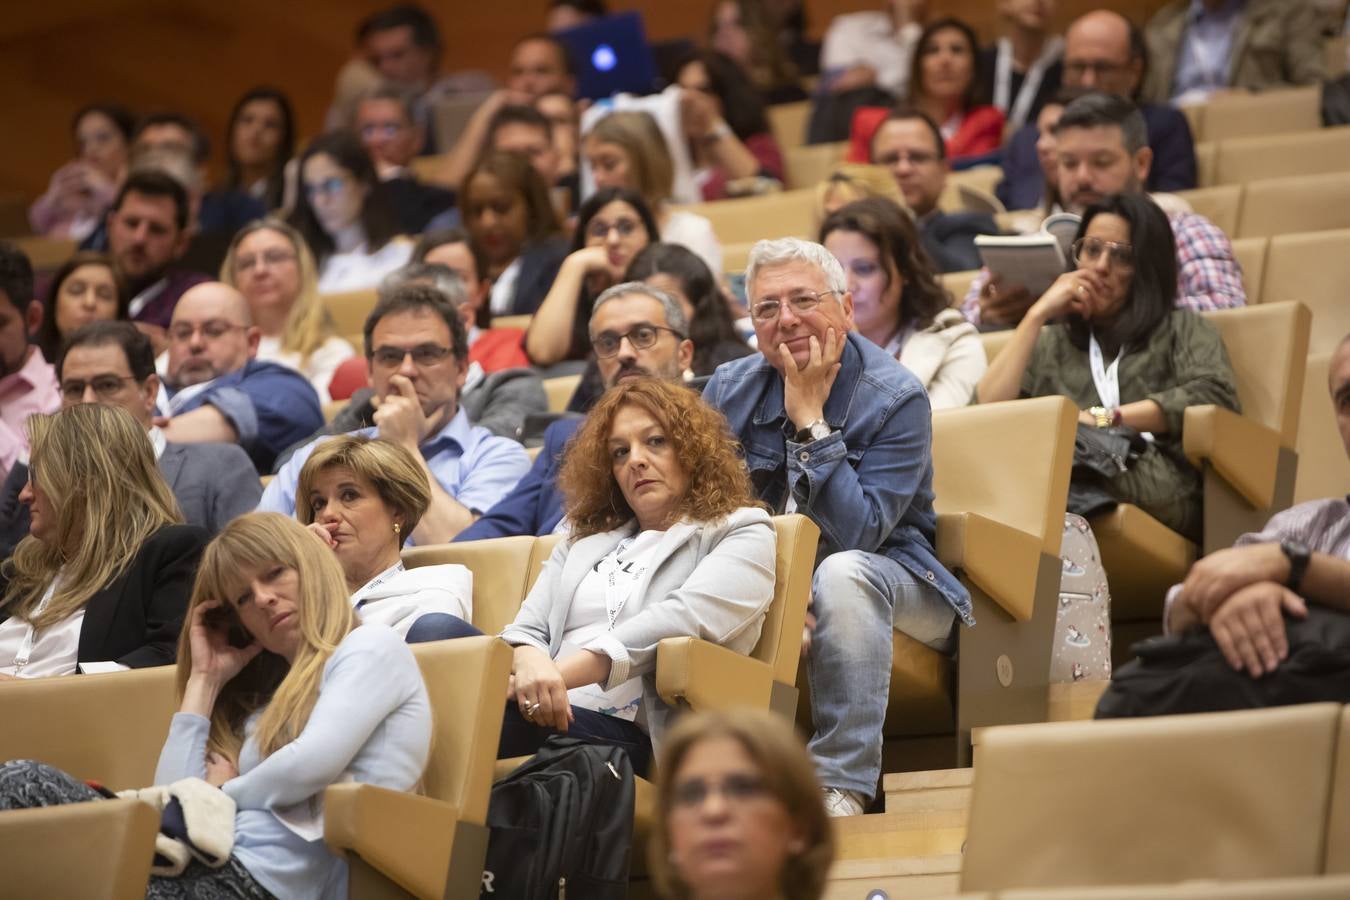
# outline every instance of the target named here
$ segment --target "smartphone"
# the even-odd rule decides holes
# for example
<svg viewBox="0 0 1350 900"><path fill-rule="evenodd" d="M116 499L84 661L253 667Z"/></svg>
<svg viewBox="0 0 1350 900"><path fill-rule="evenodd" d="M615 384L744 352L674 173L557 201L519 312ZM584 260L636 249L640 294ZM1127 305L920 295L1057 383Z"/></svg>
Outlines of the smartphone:
<svg viewBox="0 0 1350 900"><path fill-rule="evenodd" d="M204 624L212 630L225 632L230 646L241 649L247 647L253 643L252 637L243 626L236 613L226 605L220 605L206 611L203 617Z"/></svg>

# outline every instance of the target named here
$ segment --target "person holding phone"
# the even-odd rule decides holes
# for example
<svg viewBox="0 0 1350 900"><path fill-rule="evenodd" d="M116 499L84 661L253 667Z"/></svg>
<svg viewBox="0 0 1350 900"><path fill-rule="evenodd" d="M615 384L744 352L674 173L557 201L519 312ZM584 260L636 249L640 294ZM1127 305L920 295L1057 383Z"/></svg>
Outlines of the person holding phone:
<svg viewBox="0 0 1350 900"><path fill-rule="evenodd" d="M18 497L30 510L30 531L0 568L0 681L171 664L195 569L207 539L205 530L184 524L178 503L158 468L150 437L124 408L82 402L49 416L35 415L27 420L32 440L27 483Z"/></svg>
<svg viewBox="0 0 1350 900"><path fill-rule="evenodd" d="M430 705L417 662L396 632L382 625L360 624L346 597L339 563L299 523L275 513L252 513L233 520L206 548L180 639L177 674L178 713L174 714L154 778L159 786L195 776L221 788L235 803L233 851L225 865L210 869L194 858L180 877L151 877L146 898L226 896L259 900L272 897L305 900L347 896L347 864L323 843L322 794L330 784L349 780L406 792L418 784L429 754L432 725ZM0 809L80 802L101 796L67 773L31 760L0 764Z"/></svg>

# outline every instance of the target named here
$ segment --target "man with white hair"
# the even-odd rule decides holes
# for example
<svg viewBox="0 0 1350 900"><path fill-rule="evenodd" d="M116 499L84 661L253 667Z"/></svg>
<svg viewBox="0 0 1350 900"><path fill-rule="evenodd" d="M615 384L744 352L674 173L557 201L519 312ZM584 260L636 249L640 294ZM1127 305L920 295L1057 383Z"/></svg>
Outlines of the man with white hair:
<svg viewBox="0 0 1350 900"><path fill-rule="evenodd" d="M758 496L776 512L797 512L812 518L822 532L812 590L813 629L808 658L814 733L810 743L830 815L859 815L875 793L880 772L892 657L892 627L941 652L954 650L956 623L974 624L968 592L936 559L930 403L918 379L888 354L853 331L853 302L842 267L822 245L791 238L756 243L746 271L749 304L760 353L719 366L705 390L705 399L722 411L745 449L745 458Z"/></svg>

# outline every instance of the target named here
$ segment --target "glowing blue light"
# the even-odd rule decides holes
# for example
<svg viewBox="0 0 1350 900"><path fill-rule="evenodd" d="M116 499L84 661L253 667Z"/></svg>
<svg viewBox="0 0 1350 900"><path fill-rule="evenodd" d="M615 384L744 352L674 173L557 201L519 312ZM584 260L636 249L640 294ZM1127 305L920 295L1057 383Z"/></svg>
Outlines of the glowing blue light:
<svg viewBox="0 0 1350 900"><path fill-rule="evenodd" d="M595 69L601 72L608 72L615 68L617 64L617 56L612 47L606 44L602 44L595 49L592 56L592 63Z"/></svg>

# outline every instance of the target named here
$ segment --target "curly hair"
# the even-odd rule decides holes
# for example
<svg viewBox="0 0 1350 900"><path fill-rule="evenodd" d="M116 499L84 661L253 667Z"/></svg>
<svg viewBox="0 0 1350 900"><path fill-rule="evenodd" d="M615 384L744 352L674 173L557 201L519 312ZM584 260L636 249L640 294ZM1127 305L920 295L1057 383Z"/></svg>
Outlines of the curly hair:
<svg viewBox="0 0 1350 900"><path fill-rule="evenodd" d="M573 540L616 529L635 517L615 478L608 445L613 422L620 408L638 406L662 425L688 481L686 491L674 511L675 517L704 522L717 521L740 507L761 506L754 495L739 445L721 413L704 403L700 395L683 386L657 379L645 378L620 382L600 399L568 447L559 477Z"/></svg>

